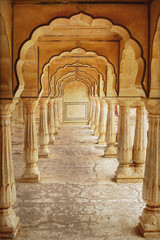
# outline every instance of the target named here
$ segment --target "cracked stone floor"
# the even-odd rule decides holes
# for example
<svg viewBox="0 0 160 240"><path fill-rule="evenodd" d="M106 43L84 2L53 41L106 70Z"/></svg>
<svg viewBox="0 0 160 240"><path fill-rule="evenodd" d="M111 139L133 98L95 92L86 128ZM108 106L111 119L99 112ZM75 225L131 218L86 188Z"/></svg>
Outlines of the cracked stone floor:
<svg viewBox="0 0 160 240"><path fill-rule="evenodd" d="M17 182L23 172L24 166L22 157L23 143L23 131L15 128L16 132L12 139L13 158L14 162L17 194L17 200L14 206L16 213L20 218L21 229L17 238L19 240L100 240L139 240L144 238L141 236L137 227L139 221L138 218L142 211L145 205L141 196L142 184L118 184L113 181L114 175L118 164L116 159L103 158L104 148L96 145L97 137L94 136L87 125L73 126L63 125L56 137L56 141L55 145L49 145L51 155L48 159L40 158L38 162L38 166L41 173L41 183L35 184L23 183Z"/></svg>

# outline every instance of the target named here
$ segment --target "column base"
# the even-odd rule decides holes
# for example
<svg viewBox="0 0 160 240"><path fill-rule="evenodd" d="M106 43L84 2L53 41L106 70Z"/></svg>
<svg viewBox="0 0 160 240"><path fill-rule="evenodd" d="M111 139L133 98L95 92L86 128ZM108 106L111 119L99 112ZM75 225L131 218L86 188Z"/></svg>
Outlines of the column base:
<svg viewBox="0 0 160 240"><path fill-rule="evenodd" d="M105 151L104 152L104 157L111 158L116 158L117 156L117 147L114 145L108 144L106 147Z"/></svg>
<svg viewBox="0 0 160 240"><path fill-rule="evenodd" d="M58 134L58 127L56 127L55 130L55 134Z"/></svg>
<svg viewBox="0 0 160 240"><path fill-rule="evenodd" d="M95 126L92 122L91 129L92 130L94 131L95 127Z"/></svg>
<svg viewBox="0 0 160 240"><path fill-rule="evenodd" d="M144 173L144 169L140 168L139 168L134 164L130 163L132 164L124 165L119 165L116 171L115 181L119 183L143 183Z"/></svg>
<svg viewBox="0 0 160 240"><path fill-rule="evenodd" d="M50 144L54 144L55 142L55 138L54 134L50 134L49 137L49 142Z"/></svg>
<svg viewBox="0 0 160 240"><path fill-rule="evenodd" d="M139 218L140 222L138 226L141 233L144 237L160 237L160 207L152 207L146 206L146 207L143 211L141 216Z"/></svg>
<svg viewBox="0 0 160 240"><path fill-rule="evenodd" d="M99 136L98 128L95 128L94 135L95 136Z"/></svg>
<svg viewBox="0 0 160 240"><path fill-rule="evenodd" d="M18 129L23 129L24 128L24 124L23 123L19 123L18 125Z"/></svg>
<svg viewBox="0 0 160 240"><path fill-rule="evenodd" d="M50 157L50 153L49 149L47 145L43 145L42 147L42 144L39 148L38 155L40 158L49 158Z"/></svg>
<svg viewBox="0 0 160 240"><path fill-rule="evenodd" d="M32 183L36 183L40 182L40 173L36 164L32 165L27 165L27 167L26 167L24 172L21 177L20 182Z"/></svg>
<svg viewBox="0 0 160 240"><path fill-rule="evenodd" d="M102 145L106 145L105 134L101 134L99 135L98 144Z"/></svg>
<svg viewBox="0 0 160 240"><path fill-rule="evenodd" d="M20 226L19 221L19 217L16 216L15 211L11 208L9 209L0 209L0 239L14 239L16 236L18 232Z"/></svg>

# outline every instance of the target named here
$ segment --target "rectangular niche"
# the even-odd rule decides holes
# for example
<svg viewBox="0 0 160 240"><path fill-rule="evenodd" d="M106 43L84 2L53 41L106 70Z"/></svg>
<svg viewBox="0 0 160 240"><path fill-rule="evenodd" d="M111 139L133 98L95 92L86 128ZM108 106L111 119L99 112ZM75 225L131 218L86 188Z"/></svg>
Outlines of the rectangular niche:
<svg viewBox="0 0 160 240"><path fill-rule="evenodd" d="M88 102L64 102L64 121L69 122L87 122L88 120Z"/></svg>

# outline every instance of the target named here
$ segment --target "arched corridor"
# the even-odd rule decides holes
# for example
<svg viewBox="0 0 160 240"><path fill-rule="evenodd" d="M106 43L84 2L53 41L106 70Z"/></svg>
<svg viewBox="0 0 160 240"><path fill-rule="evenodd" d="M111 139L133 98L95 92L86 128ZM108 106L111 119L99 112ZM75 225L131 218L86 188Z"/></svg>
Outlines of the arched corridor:
<svg viewBox="0 0 160 240"><path fill-rule="evenodd" d="M52 153L49 158L43 158L39 160L38 165L41 175L41 183L31 184L22 184L17 182L17 201L15 206L15 210L17 214L21 219L22 232L18 239L28 240L38 238L39 240L48 239L74 240L77 239L94 239L98 240L103 239L128 240L136 240L141 239L137 226L139 216L144 205L141 194L142 184L116 184L113 180L118 163L116 159L106 158L102 157L104 153L104 146L97 147L97 138L92 133L88 125L63 125L56 137L55 145L48 145ZM21 141L22 133L17 127L16 134L13 138L13 154L15 161L15 178L18 180L23 172L24 165L22 161L21 162L23 145Z"/></svg>
<svg viewBox="0 0 160 240"><path fill-rule="evenodd" d="M18 234L20 240L41 239L80 240L121 239L141 239L140 234L144 237L160 237L160 81L160 0L66 0L0 0L0 156L0 239L14 239Z"/></svg>

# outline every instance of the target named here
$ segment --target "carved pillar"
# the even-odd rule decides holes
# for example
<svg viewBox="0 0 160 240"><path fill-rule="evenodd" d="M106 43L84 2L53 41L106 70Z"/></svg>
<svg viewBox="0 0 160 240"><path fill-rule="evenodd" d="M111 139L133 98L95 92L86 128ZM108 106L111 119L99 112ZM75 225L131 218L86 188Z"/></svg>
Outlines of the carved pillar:
<svg viewBox="0 0 160 240"><path fill-rule="evenodd" d="M12 158L11 137L10 120L11 122L11 114L13 110L15 105L12 101L2 100L0 102L0 239L11 239L16 236L17 233L19 228L19 217L16 216L15 212L12 208L12 207L16 200L16 192L14 175L14 171Z"/></svg>
<svg viewBox="0 0 160 240"><path fill-rule="evenodd" d="M105 145L106 145L105 135L106 133L106 124L107 112L106 105L106 101L105 99L101 99L100 102L100 112L99 127L99 133L98 144Z"/></svg>
<svg viewBox="0 0 160 240"><path fill-rule="evenodd" d="M92 119L91 130L93 130L94 132L95 126L95 120L96 106L96 101L94 96L93 101L92 114Z"/></svg>
<svg viewBox="0 0 160 240"><path fill-rule="evenodd" d="M49 139L48 127L47 114L47 106L49 99L43 98L41 98L40 101L40 114L39 131L39 143L40 145L39 150L39 154L38 152L39 157L48 157L50 156L50 152L48 147Z"/></svg>
<svg viewBox="0 0 160 240"><path fill-rule="evenodd" d="M48 118L49 134L49 139L50 143L53 143L54 145L55 141L55 135L54 137L55 131L55 127L54 118L54 114L53 103L54 99L50 99L48 105Z"/></svg>
<svg viewBox="0 0 160 240"><path fill-rule="evenodd" d="M100 113L100 102L98 96L96 99L96 105L95 120L95 129L94 134L95 136L99 136L99 130L98 132L99 127L99 123Z"/></svg>
<svg viewBox="0 0 160 240"><path fill-rule="evenodd" d="M57 105L58 109L58 116L59 122L59 126L60 128L60 124L62 123L62 114L61 116L62 112L61 99L62 98L58 98L57 101L57 103L58 107Z"/></svg>
<svg viewBox="0 0 160 240"><path fill-rule="evenodd" d="M18 108L18 126L20 129L24 127L24 118L23 107L23 103L21 99L19 99Z"/></svg>
<svg viewBox="0 0 160 240"><path fill-rule="evenodd" d="M131 131L130 114L129 99L118 99L120 106L120 116L121 114L120 121L119 140L118 145L117 158L119 162L119 165L116 172L116 181L119 182L128 182L127 179L128 177L129 179L132 174L132 171L130 167L130 163L132 159L132 146Z"/></svg>
<svg viewBox="0 0 160 240"><path fill-rule="evenodd" d="M90 127L92 123L92 117L93 105L93 101L91 96L90 98L90 108L89 119L89 123Z"/></svg>
<svg viewBox="0 0 160 240"><path fill-rule="evenodd" d="M54 102L54 113L55 127L55 134L58 134L59 123L58 116L58 109L57 104L57 100L55 97Z"/></svg>
<svg viewBox="0 0 160 240"><path fill-rule="evenodd" d="M115 113L115 104L116 100L114 99L106 99L106 101L108 105L107 123L106 132L106 141L107 145L104 152L104 156L106 157L115 158L117 155L116 135L116 130Z"/></svg>
<svg viewBox="0 0 160 240"><path fill-rule="evenodd" d="M135 165L135 175L136 173L140 176L138 177L142 179L144 178L144 167L146 156L147 137L147 130L146 123L147 125L146 111L143 103L142 105L142 102L140 106L137 106L136 113L136 123L134 140L133 153L133 162Z"/></svg>
<svg viewBox="0 0 160 240"><path fill-rule="evenodd" d="M144 237L153 237L157 235L160 237L160 99L149 99L146 103L146 107L148 111L149 125L148 137L147 150L145 170L145 174L143 182L143 194L142 192L143 199L146 203L147 204L140 217L140 222L139 226L140 230Z"/></svg>
<svg viewBox="0 0 160 240"><path fill-rule="evenodd" d="M61 125L63 122L63 97L60 98L61 112Z"/></svg>
<svg viewBox="0 0 160 240"><path fill-rule="evenodd" d="M121 115L119 110L118 121L117 133L116 138L117 144L118 146L119 137L120 127Z"/></svg>
<svg viewBox="0 0 160 240"><path fill-rule="evenodd" d="M25 164L25 169L23 174L21 177L21 181L26 182L39 182L40 178L40 173L38 169L37 163L38 159L38 155L37 138L36 127L35 116L35 112L38 102L38 100L36 99L24 98L23 101L25 108L25 115L26 113L25 120L25 124L24 139L24 143L23 158L26 165Z"/></svg>

